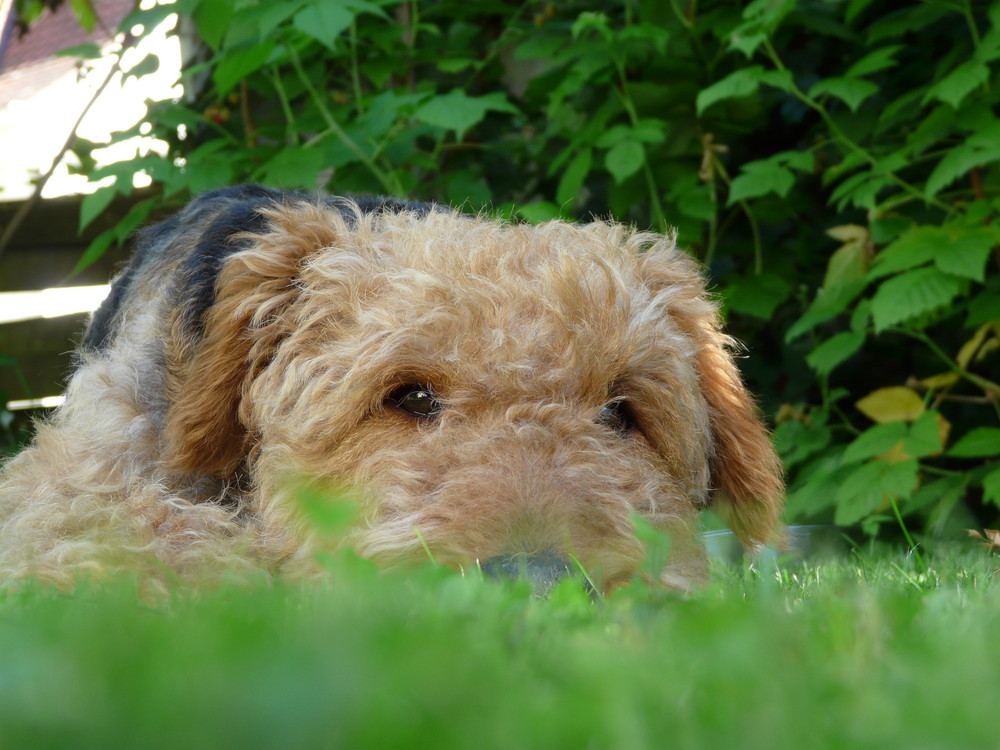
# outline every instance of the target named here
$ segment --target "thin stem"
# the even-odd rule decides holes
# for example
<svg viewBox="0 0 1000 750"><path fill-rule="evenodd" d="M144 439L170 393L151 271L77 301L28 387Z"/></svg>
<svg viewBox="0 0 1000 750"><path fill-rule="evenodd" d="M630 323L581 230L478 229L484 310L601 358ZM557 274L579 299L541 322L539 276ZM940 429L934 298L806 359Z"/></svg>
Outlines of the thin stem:
<svg viewBox="0 0 1000 750"><path fill-rule="evenodd" d="M282 111L286 121L286 139L290 145L297 145L299 142L299 137L295 115L290 105L287 94L280 76L274 68L271 68L269 72L271 79L277 93Z"/></svg>
<svg viewBox="0 0 1000 750"><path fill-rule="evenodd" d="M349 38L350 46L351 72L352 83L356 107L359 115L364 115L364 107L362 99L362 94L359 71L357 51L357 28L356 19L352 19Z"/></svg>
<svg viewBox="0 0 1000 750"><path fill-rule="evenodd" d="M79 115L74 123L66 140L54 158L48 170L38 181L32 194L19 208L0 234L0 257L23 222L40 199L43 190L67 152L70 150L77 138L77 132L83 120L111 82L115 75L119 73L122 55L131 42L127 41L120 51L105 77Z"/></svg>
<svg viewBox="0 0 1000 750"><path fill-rule="evenodd" d="M894 495L890 493L889 498L890 503L897 521L903 533L909 547L923 572L926 572L926 565L918 548L911 536L901 515Z"/></svg>
<svg viewBox="0 0 1000 750"><path fill-rule="evenodd" d="M292 45L287 46L292 62L300 81L312 99L328 127L326 131L310 139L309 143L314 143L320 140L328 133L334 134L369 170L387 192L402 197L402 190L398 181L393 174L392 179L384 173L341 127L327 107L322 97L316 89L302 67L301 62L297 53Z"/></svg>
<svg viewBox="0 0 1000 750"><path fill-rule="evenodd" d="M668 227L657 184L648 159L643 160L643 171L650 199L651 219L661 232L666 232ZM627 88L627 80L623 64L615 54L614 62L618 75L620 87L616 90L634 128L639 124L638 114Z"/></svg>
<svg viewBox="0 0 1000 750"><path fill-rule="evenodd" d="M833 134L842 144L865 160L873 167L878 164L878 160L864 148L847 136L821 103L806 94L791 80L789 91L799 100L818 114ZM902 179L894 172L890 171L884 175L890 179L899 187L908 193L950 214L954 213L955 208L935 198L929 198L915 186ZM787 71L786 67L781 60L769 39L765 38L763 45L766 52L771 61L779 71Z"/></svg>
<svg viewBox="0 0 1000 750"><path fill-rule="evenodd" d="M690 19L688 19L684 11L679 7L678 0L670 0L670 5L673 12L678 21L687 29L691 29L693 25Z"/></svg>
<svg viewBox="0 0 1000 750"><path fill-rule="evenodd" d="M746 201L738 201L738 204L746 215L750 224L754 251L754 274L760 274L763 269L763 253L761 236L758 224L749 205ZM714 162L715 169L722 178L727 186L731 185L732 180L725 167L719 159L715 157Z"/></svg>
<svg viewBox="0 0 1000 750"><path fill-rule="evenodd" d="M973 44L978 52L981 44L981 38L977 28L970 4L968 0L963 0L961 12L964 17L969 28L970 34L972 38Z"/></svg>
<svg viewBox="0 0 1000 750"><path fill-rule="evenodd" d="M762 242L759 227L756 219L746 200L738 203L744 211L748 219L751 228L754 251L754 271L755 275L761 274L763 269L763 255Z"/></svg>
<svg viewBox="0 0 1000 750"><path fill-rule="evenodd" d="M1000 385L992 381L970 372L964 368L946 353L931 339L925 333L899 328L889 328L888 331L908 336L922 342L952 370L970 382L990 393L1000 396Z"/></svg>

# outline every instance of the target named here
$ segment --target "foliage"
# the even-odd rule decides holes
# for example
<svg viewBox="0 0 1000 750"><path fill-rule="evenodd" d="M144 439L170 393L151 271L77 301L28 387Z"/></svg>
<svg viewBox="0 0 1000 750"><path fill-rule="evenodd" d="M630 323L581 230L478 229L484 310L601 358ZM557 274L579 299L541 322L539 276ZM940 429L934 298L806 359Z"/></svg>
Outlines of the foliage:
<svg viewBox="0 0 1000 750"><path fill-rule="evenodd" d="M849 562L787 567L746 577L724 570L709 590L685 598L638 585L593 604L576 581L568 581L545 600L534 599L526 586L506 587L437 568L384 572L347 554L330 561L330 576L303 586L265 581L210 590L179 588L143 602L128 580L83 584L71 595L33 584L0 594L0 731L6 747L272 748L277 747L384 748L587 748L738 747L743 748L988 747L1000 730L995 704L1000 675L990 657L1000 619L994 567L985 553L937 556L925 574L891 554L864 554Z"/></svg>
<svg viewBox="0 0 1000 750"><path fill-rule="evenodd" d="M222 184L250 180L291 187L382 193L443 201L534 221L599 213L654 227L678 226L681 243L709 266L726 303L732 329L754 352L744 370L778 423L775 438L789 472L791 519L830 519L875 533L887 519L940 532L974 513L994 518L1000 499L1000 386L990 374L1000 343L1000 228L1000 122L997 118L1000 2L882 3L870 0L638 1L542 3L469 2L180 0L133 14L121 26L151 28L170 14L181 13L183 29L201 39L184 72L185 100L151 103L147 117L116 140L150 132L166 144L163 150L88 172L102 187L84 203L82 224L89 222L142 171L152 179L158 192L95 242L83 263L126 236L158 206ZM157 67L143 60L128 75ZM77 144L84 164L92 144Z"/></svg>

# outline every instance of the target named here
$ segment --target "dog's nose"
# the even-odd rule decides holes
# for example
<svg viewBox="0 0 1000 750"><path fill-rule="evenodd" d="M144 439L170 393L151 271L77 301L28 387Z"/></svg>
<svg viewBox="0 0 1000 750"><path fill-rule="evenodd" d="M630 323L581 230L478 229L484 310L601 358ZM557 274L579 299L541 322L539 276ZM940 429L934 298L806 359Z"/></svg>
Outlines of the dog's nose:
<svg viewBox="0 0 1000 750"><path fill-rule="evenodd" d="M480 565L482 571L493 578L505 579L524 578L530 582L536 595L545 596L554 585L571 573L572 568L567 560L552 552L532 553L506 553L491 558Z"/></svg>

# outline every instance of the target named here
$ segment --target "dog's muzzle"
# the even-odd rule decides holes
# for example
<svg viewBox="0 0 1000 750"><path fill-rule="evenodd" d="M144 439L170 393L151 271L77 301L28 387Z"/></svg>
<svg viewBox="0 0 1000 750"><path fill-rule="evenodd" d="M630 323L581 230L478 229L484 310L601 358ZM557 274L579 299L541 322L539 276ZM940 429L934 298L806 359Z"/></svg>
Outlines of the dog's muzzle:
<svg viewBox="0 0 1000 750"><path fill-rule="evenodd" d="M522 578L529 581L536 595L545 596L560 581L572 573L572 568L569 561L552 552L544 552L535 554L521 553L509 553L498 555L480 564L482 571L491 577L499 579L513 579Z"/></svg>

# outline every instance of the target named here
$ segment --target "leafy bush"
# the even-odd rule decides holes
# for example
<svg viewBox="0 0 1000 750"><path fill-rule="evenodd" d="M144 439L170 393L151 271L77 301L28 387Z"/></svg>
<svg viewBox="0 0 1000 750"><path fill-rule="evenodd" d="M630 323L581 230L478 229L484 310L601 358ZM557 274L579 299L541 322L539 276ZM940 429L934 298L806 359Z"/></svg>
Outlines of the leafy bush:
<svg viewBox="0 0 1000 750"><path fill-rule="evenodd" d="M470 211L489 210L533 221L611 213L621 220L679 231L680 243L709 266L727 307L731 328L753 350L744 370L777 423L776 440L789 472L790 520L829 519L873 533L894 516L912 528L946 529L969 521L968 509L988 519L1000 503L1000 387L989 371L1000 343L1000 229L1000 122L997 118L1000 2L904 3L786 0L603 3L473 2L181 0L133 14L121 26L151 28L170 13L181 14L181 28L202 40L185 70L185 100L153 103L145 120L116 139L149 132L166 142L166 150L88 172L92 180L109 182L84 202L82 222L90 222L118 192L130 192L137 171L152 177L157 193L92 245L83 264L128 235L158 205L227 183L250 180L281 186L390 194L451 202ZM135 76L157 67L151 58L131 69ZM93 144L78 143L82 164Z"/></svg>

